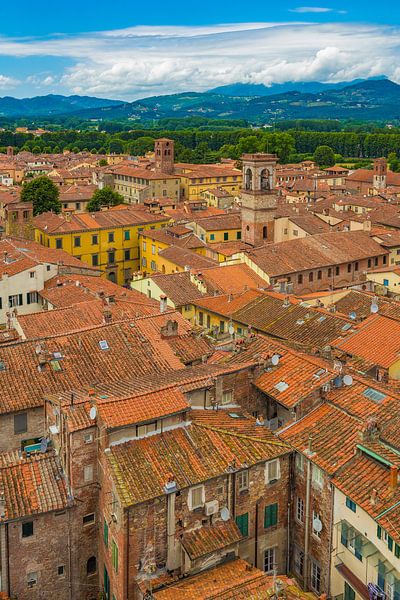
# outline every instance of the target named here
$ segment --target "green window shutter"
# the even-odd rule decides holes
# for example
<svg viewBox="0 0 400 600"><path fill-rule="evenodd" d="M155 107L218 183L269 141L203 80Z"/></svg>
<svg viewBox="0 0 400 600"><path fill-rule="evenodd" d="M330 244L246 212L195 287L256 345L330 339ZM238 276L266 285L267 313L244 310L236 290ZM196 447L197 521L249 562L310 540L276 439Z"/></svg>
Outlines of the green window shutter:
<svg viewBox="0 0 400 600"><path fill-rule="evenodd" d="M277 524L278 520L278 505L276 502L275 504L269 505L265 507L264 520L264 528L268 528L273 526Z"/></svg>
<svg viewBox="0 0 400 600"><path fill-rule="evenodd" d="M245 513L245 514L237 516L235 520L238 527L244 538L248 536L248 513Z"/></svg>
<svg viewBox="0 0 400 600"><path fill-rule="evenodd" d="M382 529L378 524L377 529L377 537L380 539L382 539Z"/></svg>
<svg viewBox="0 0 400 600"><path fill-rule="evenodd" d="M360 535L356 535L354 543L355 547L355 555L358 560L362 561L362 539Z"/></svg>
<svg viewBox="0 0 400 600"><path fill-rule="evenodd" d="M400 558L400 546L397 544L395 544L395 556L398 558Z"/></svg>
<svg viewBox="0 0 400 600"><path fill-rule="evenodd" d="M393 551L393 540L389 535L387 540L388 544L388 549L391 551Z"/></svg>
<svg viewBox="0 0 400 600"><path fill-rule="evenodd" d="M112 564L115 571L118 572L118 547L115 541L113 539L112 546Z"/></svg>
<svg viewBox="0 0 400 600"><path fill-rule="evenodd" d="M342 523L341 530L341 544L347 547L348 543L348 527L347 523L343 521Z"/></svg>
<svg viewBox="0 0 400 600"><path fill-rule="evenodd" d="M109 530L108 525L105 517L104 519L103 536L105 546L108 547L108 532Z"/></svg>
<svg viewBox="0 0 400 600"><path fill-rule="evenodd" d="M344 589L344 600L355 600L355 592L347 582L345 582Z"/></svg>

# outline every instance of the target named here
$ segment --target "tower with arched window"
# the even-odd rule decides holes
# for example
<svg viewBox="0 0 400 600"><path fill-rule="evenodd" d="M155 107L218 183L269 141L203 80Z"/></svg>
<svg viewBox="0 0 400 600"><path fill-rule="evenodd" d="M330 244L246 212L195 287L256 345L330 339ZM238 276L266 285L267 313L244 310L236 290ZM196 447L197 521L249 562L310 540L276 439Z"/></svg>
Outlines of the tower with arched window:
<svg viewBox="0 0 400 600"><path fill-rule="evenodd" d="M242 235L242 240L247 243L253 246L257 246L261 245L267 241L273 241L273 226L277 203L277 198L275 188L275 174L276 170L277 156L273 154L244 154L242 157L243 169L243 184L241 193Z"/></svg>
<svg viewBox="0 0 400 600"><path fill-rule="evenodd" d="M164 138L159 139L155 140L155 173L162 173L170 175L174 173L174 141L170 139Z"/></svg>

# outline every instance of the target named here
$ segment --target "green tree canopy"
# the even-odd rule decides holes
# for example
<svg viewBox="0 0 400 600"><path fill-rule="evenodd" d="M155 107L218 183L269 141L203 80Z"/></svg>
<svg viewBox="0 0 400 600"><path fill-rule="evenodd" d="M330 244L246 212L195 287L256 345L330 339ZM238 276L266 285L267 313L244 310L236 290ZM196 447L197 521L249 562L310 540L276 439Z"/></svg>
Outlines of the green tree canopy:
<svg viewBox="0 0 400 600"><path fill-rule="evenodd" d="M96 212L101 210L101 208L113 206L124 203L124 198L119 193L115 192L112 188L108 187L104 187L103 189L99 189L95 191L90 201L88 202L87 209L90 212Z"/></svg>
<svg viewBox="0 0 400 600"><path fill-rule="evenodd" d="M334 152L331 147L324 145L317 147L314 153L314 161L321 167L329 167L335 165L335 156Z"/></svg>
<svg viewBox="0 0 400 600"><path fill-rule="evenodd" d="M38 215L44 212L51 211L57 213L57 214L61 212L61 204L59 200L59 189L47 176L41 176L23 184L21 195L21 201L26 202L32 202L33 206L33 214Z"/></svg>
<svg viewBox="0 0 400 600"><path fill-rule="evenodd" d="M396 152L392 152L388 154L388 161L390 169L394 172L400 172L400 161L398 157L397 156Z"/></svg>

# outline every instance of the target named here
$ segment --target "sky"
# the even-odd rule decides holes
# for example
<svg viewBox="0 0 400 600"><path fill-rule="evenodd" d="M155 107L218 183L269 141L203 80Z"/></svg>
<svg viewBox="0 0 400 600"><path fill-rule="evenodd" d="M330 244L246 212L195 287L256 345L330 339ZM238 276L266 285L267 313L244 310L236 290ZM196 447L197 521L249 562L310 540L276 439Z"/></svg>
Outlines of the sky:
<svg viewBox="0 0 400 600"><path fill-rule="evenodd" d="M377 3L370 0L337 0L333 1L289 0L270 1L206 0L133 1L123 0L70 0L63 2L34 3L30 0L20 0L13 3L7 2L0 23L0 96L28 97L47 94L75 94L127 100L162 94L207 90L217 86L238 82L262 83L268 85L290 81L314 81L337 82L385 75L400 84L400 8L396 0Z"/></svg>

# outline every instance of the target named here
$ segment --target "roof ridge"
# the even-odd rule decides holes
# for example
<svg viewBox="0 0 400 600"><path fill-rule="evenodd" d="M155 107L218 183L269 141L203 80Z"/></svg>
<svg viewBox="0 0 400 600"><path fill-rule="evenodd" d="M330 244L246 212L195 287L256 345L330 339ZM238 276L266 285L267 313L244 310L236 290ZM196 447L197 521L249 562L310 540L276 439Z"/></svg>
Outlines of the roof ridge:
<svg viewBox="0 0 400 600"><path fill-rule="evenodd" d="M261 442L262 443L280 446L285 448L289 450L288 445L284 442L280 442L277 440L268 440L245 434L238 433L234 431L227 429L220 428L202 423L199 423L193 420L192 425L202 428L217 432L218 433L224 434L243 439L247 439L251 441Z"/></svg>

